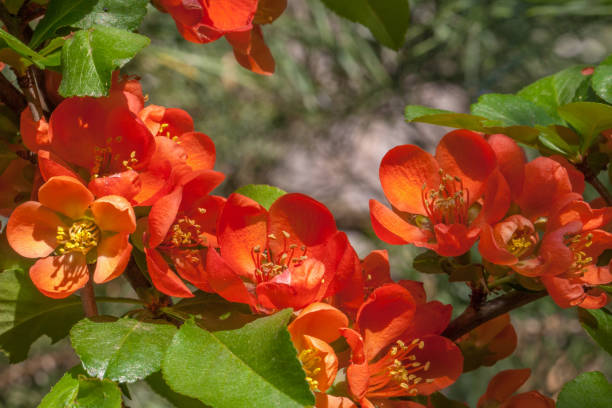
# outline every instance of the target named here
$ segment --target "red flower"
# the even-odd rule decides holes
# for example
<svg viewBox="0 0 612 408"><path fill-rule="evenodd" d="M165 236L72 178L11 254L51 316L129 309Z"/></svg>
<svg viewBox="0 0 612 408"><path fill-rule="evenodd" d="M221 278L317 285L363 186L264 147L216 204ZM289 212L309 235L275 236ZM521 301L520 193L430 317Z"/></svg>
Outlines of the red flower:
<svg viewBox="0 0 612 408"><path fill-rule="evenodd" d="M382 160L380 168L380 177L383 190L394 210L389 209L375 200L370 200L370 212L374 231L383 241L393 244L411 244L432 249L444 256L456 256L465 253L477 240L480 230L479 226L483 221L495 222L504 216L510 205L508 184L497 168L496 155L489 145L479 134L466 130L457 130L447 134L438 145L435 158L415 145L398 146L387 153ZM469 209L484 195L485 199L479 216L475 220Z"/></svg>
<svg viewBox="0 0 612 408"><path fill-rule="evenodd" d="M346 371L350 391L363 406L371 406L372 400L406 396L428 395L453 383L462 372L463 358L459 349L452 341L438 335L446 328L450 320L451 308L435 301L427 303L415 300L423 297L418 291L414 297L409 290L397 284L388 284L375 290L359 310L354 329L344 329L343 334L352 349L351 363Z"/></svg>
<svg viewBox="0 0 612 408"><path fill-rule="evenodd" d="M486 408L490 407L507 408L554 408L555 404L553 400L544 396L538 392L534 391L513 395L525 382L530 375L530 369L516 369L514 370L506 370L499 373L492 378L487 388L486 392L478 401L477 408Z"/></svg>
<svg viewBox="0 0 612 408"><path fill-rule="evenodd" d="M93 279L97 283L102 283L113 279L121 274L129 261L132 247L128 240L129 235L136 228L134 212L127 200L118 196L107 196L94 200L93 194L77 180L69 177L53 177L40 188L38 194L39 202L29 201L16 208L9 219L7 227L7 237L10 245L19 254L28 258L40 258L30 269L30 277L39 290L48 297L63 298L68 296L85 285L89 279L88 261L97 261Z"/></svg>
<svg viewBox="0 0 612 408"><path fill-rule="evenodd" d="M337 230L332 214L320 203L302 194L286 194L273 203L269 211L249 198L233 193L229 198L219 218L218 233L220 252L208 251L206 270L207 280L212 290L231 301L246 303L263 312L269 312L289 307L299 310L312 303L334 294L341 288L343 282L358 265L358 259L345 234Z"/></svg>

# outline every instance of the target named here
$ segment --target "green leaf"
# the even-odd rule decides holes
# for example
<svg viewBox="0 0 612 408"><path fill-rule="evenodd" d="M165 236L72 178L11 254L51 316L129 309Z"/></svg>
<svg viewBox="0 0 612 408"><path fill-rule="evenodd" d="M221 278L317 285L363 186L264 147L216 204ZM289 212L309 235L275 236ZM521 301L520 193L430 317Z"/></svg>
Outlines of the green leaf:
<svg viewBox="0 0 612 408"><path fill-rule="evenodd" d="M174 392L165 382L160 372L156 372L147 377L146 381L150 388L156 393L178 408L206 408L209 407L197 400Z"/></svg>
<svg viewBox="0 0 612 408"><path fill-rule="evenodd" d="M537 126L537 128L540 132L538 139L545 147L558 154L565 156L578 152L578 145L571 145L561 136L560 132L569 133L573 132L571 129L556 125L544 127L542 126Z"/></svg>
<svg viewBox="0 0 612 408"><path fill-rule="evenodd" d="M120 408L122 403L120 390L116 383L108 380L101 380L90 378L84 375L81 367L75 367L65 374L60 380L43 399L38 407L39 408Z"/></svg>
<svg viewBox="0 0 612 408"><path fill-rule="evenodd" d="M257 202L265 208L269 210L270 207L277 199L286 194L286 192L276 187L268 185L260 184L250 184L239 188L235 192L250 198Z"/></svg>
<svg viewBox="0 0 612 408"><path fill-rule="evenodd" d="M7 9L10 14L16 15L21 7L25 1L26 0L5 0L5 5Z"/></svg>
<svg viewBox="0 0 612 408"><path fill-rule="evenodd" d="M295 408L314 405L314 398L305 379L305 375L297 358L296 351L291 342L286 326L292 311L287 309L272 315L252 322L237 330L228 331L208 332L198 327L193 320L186 322L178 332L168 350L162 365L162 372L165 380L174 391L197 399L216 408L232 408L244 406L255 408Z"/></svg>
<svg viewBox="0 0 612 408"><path fill-rule="evenodd" d="M569 103L586 99L588 95L588 87L589 77L582 74L582 70L586 66L574 66L561 71L555 74L543 78L525 87L518 92L517 96L530 101L545 109L550 116L556 118L558 117L557 109L558 107Z"/></svg>
<svg viewBox="0 0 612 408"><path fill-rule="evenodd" d="M93 9L79 21L71 26L86 29L98 25L103 25L133 31L138 28L147 11L148 0L98 0Z"/></svg>
<svg viewBox="0 0 612 408"><path fill-rule="evenodd" d="M48 335L53 343L65 337L74 323L83 317L81 300L74 295L64 299L51 299L41 294L32 283L27 273L20 270L8 270L0 273L0 347L8 354L11 364L24 360L32 343L42 335Z"/></svg>
<svg viewBox="0 0 612 408"><path fill-rule="evenodd" d="M579 308L578 313L579 319L583 327L596 342L605 350L610 354L612 354L612 313L605 309L587 309Z"/></svg>
<svg viewBox="0 0 612 408"><path fill-rule="evenodd" d="M535 145L539 132L538 130L532 127L515 125L509 126L505 126L502 121L491 120L485 117L472 114L458 113L424 107L416 105L407 105L405 112L405 117L408 122L418 122L471 130L491 134L498 133L502 133L520 142L530 145Z"/></svg>
<svg viewBox="0 0 612 408"><path fill-rule="evenodd" d="M410 8L408 0L321 0L326 6L340 16L354 22L360 23L368 28L376 39L382 44L394 50L399 50L404 43L406 34L410 21Z"/></svg>
<svg viewBox="0 0 612 408"><path fill-rule="evenodd" d="M36 48L46 40L55 36L56 31L60 28L73 25L82 19L92 11L96 3L91 0L51 0L48 5L46 13L44 17L36 27L30 41L31 48Z"/></svg>
<svg viewBox="0 0 612 408"><path fill-rule="evenodd" d="M70 332L72 345L79 356L87 373L93 377L105 378L124 383L130 383L146 377L161 368L161 362L165 352L177 330L173 325L146 323L132 318L123 318L113 322L97 322L87 319L83 319L74 326Z"/></svg>
<svg viewBox="0 0 612 408"><path fill-rule="evenodd" d="M477 102L471 106L471 110L472 114L485 117L493 122L493 126L500 124L503 126L522 126L535 127L536 125L545 126L557 124L562 124L549 115L546 110L532 102L515 95L505 94L485 94L480 97Z"/></svg>
<svg viewBox="0 0 612 408"><path fill-rule="evenodd" d="M584 152L589 148L601 131L612 128L612 106L600 103L592 102L574 102L558 108L559 115L571 125L582 136L581 143L581 151Z"/></svg>
<svg viewBox="0 0 612 408"><path fill-rule="evenodd" d="M558 396L556 408L609 408L612 394L612 386L601 372L595 371L581 374L569 382L565 384Z"/></svg>
<svg viewBox="0 0 612 408"><path fill-rule="evenodd" d="M2 39L6 45L6 46L10 48L26 59L28 61L35 64L42 69L46 66L53 64L47 58L41 55L29 47L18 39L7 32L1 29L0 30L0 39ZM0 48L4 48L4 47L0 45Z"/></svg>
<svg viewBox="0 0 612 408"><path fill-rule="evenodd" d="M441 264L443 258L435 252L430 250L425 251L414 258L413 263L413 268L418 271L423 273L432 274L446 273Z"/></svg>
<svg viewBox="0 0 612 408"><path fill-rule="evenodd" d="M607 102L612 104L612 55L610 55L595 68L591 81L593 89L597 95Z"/></svg>
<svg viewBox="0 0 612 408"><path fill-rule="evenodd" d="M183 299L172 306L163 308L162 311L170 316L186 321L193 316L198 326L210 331L229 330L237 329L258 318L260 316L252 314L249 307L245 304L230 302L216 294L208 293L201 291L197 291L192 298Z"/></svg>
<svg viewBox="0 0 612 408"><path fill-rule="evenodd" d="M90 29L78 31L72 38L66 41L62 51L62 72L63 78L58 91L63 97L78 96L93 96L98 97L106 95L110 86L112 71L126 64L139 51L149 44L150 40L146 37L123 30L97 25Z"/></svg>

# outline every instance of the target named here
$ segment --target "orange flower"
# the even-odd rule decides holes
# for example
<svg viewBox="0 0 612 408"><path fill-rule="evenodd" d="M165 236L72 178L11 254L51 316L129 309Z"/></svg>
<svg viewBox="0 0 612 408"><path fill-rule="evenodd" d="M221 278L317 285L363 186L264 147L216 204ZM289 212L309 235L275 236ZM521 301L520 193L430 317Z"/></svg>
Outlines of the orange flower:
<svg viewBox="0 0 612 408"><path fill-rule="evenodd" d="M497 265L506 265L520 269L529 264L528 258L532 255L536 248L539 238L536 232L535 227L530 220L521 215L513 215L508 217L494 226L487 224L483 224L478 248L483 258Z"/></svg>
<svg viewBox="0 0 612 408"><path fill-rule="evenodd" d="M323 303L313 303L302 310L298 316L288 327L293 342L298 352L298 357L301 362L311 389L317 393L325 392L332 384L338 370L338 359L330 344L341 336L340 329L348 326L348 319L342 312L330 305Z"/></svg>
<svg viewBox="0 0 612 408"><path fill-rule="evenodd" d="M481 325L460 338L457 342L465 358L464 363L464 372L470 371L481 366L491 366L498 361L507 357L516 349L517 343L517 335L510 321L510 315L504 314Z"/></svg>
<svg viewBox="0 0 612 408"><path fill-rule="evenodd" d="M462 372L463 358L459 348L451 341L439 335L450 322L451 308L436 301L425 303L421 296L419 286L413 285L416 297L406 288L397 284L389 284L376 289L358 311L354 329L343 329L342 332L352 350L351 362L347 370L347 379L350 391L362 406L368 406L378 399L423 395L429 395L453 383Z"/></svg>
<svg viewBox="0 0 612 408"><path fill-rule="evenodd" d="M554 408L555 404L553 400L544 396L538 392L534 391L513 395L527 380L530 375L530 369L517 369L513 370L506 370L499 373L492 378L487 388L486 392L478 401L477 408Z"/></svg>
<svg viewBox="0 0 612 408"><path fill-rule="evenodd" d="M94 277L95 283L102 283L113 279L121 274L129 261L132 247L128 240L129 235L136 228L134 212L128 201L118 196L107 196L94 200L93 194L77 180L71 177L57 176L47 181L38 191L39 202L29 200L16 208L9 219L7 227L7 237L10 245L19 254L28 258L40 258L30 269L30 276L33 282L42 293L53 298L65 298L85 285L89 279L88 263L96 262Z"/></svg>
<svg viewBox="0 0 612 408"><path fill-rule="evenodd" d="M389 209L374 199L370 201L370 211L374 232L385 242L398 245L409 244L429 248L444 256L456 256L465 253L476 241L480 232L479 226L483 221L494 222L502 218L508 210L510 203L509 187L501 172L497 170L497 163L495 153L488 143L479 134L465 130L457 130L446 134L437 146L435 158L415 145L398 146L387 153L382 160L380 168L380 177L383 190L394 210ZM482 208L477 218L473 217L469 208L484 196Z"/></svg>

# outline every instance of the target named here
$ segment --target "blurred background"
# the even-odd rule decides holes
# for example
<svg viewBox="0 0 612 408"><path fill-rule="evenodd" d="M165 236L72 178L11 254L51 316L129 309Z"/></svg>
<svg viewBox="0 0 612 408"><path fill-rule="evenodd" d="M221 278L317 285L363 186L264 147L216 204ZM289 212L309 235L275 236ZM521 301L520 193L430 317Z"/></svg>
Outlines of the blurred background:
<svg viewBox="0 0 612 408"><path fill-rule="evenodd" d="M197 130L210 135L217 147L217 168L228 176L216 193L228 194L246 183L273 184L287 191L307 193L328 206L335 216L339 227L347 232L361 257L377 248L388 248L394 277L424 280L429 298L453 304L456 316L467 306L469 290L463 283L449 285L445 276L419 274L412 269L412 259L419 251L409 247L389 247L378 240L371 230L368 212L368 200L373 197L385 202L378 180L378 166L383 155L395 145L413 143L431 151L446 129L424 124L405 124L402 113L406 104L418 104L465 113L482 92L514 92L541 77L575 64L597 63L612 52L612 2L604 0L498 0L490 3L477 0L411 0L412 20L405 45L398 53L377 45L367 29L336 17L317 0L292 0L286 13L271 25L263 27L265 38L277 62L276 73L270 77L258 76L241 68L235 61L230 47L223 39L209 45L188 44L178 33L171 17L152 8L140 28L153 42L122 71L140 76L150 103L186 109L195 120ZM612 380L612 359L585 334L576 318L576 310L562 310L545 298L510 314L520 341L514 355L490 368L482 368L464 375L443 393L474 406L492 376L502 369L532 367L532 376L523 389L535 389L554 397L564 383L583 371L600 370ZM51 346L46 338L37 342L27 361L8 368L7 360L0 356L0 407L35 407L67 368L79 363L66 340ZM171 407L142 383L129 386L133 398L126 405L133 408ZM106 292L119 291L124 282L119 279L109 284Z"/></svg>

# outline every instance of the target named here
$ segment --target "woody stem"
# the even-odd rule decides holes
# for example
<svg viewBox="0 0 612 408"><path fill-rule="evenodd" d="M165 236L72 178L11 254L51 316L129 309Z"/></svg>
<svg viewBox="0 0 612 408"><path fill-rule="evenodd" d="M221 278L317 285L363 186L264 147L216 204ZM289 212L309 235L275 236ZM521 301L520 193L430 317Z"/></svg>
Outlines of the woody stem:
<svg viewBox="0 0 612 408"><path fill-rule="evenodd" d="M546 291L531 292L519 291L512 291L482 304L477 309L471 305L467 307L465 311L451 322L442 335L452 340L456 340L482 324L503 314L541 298L547 295Z"/></svg>
<svg viewBox="0 0 612 408"><path fill-rule="evenodd" d="M92 280L90 279L84 287L80 291L81 299L84 312L86 317L92 317L98 315L98 311L96 303L95 297Z"/></svg>
<svg viewBox="0 0 612 408"><path fill-rule="evenodd" d="M585 173L585 177L586 181L594 187L600 195L606 202L607 206L612 206L612 195L603 184L597 177L591 177L587 178Z"/></svg>

